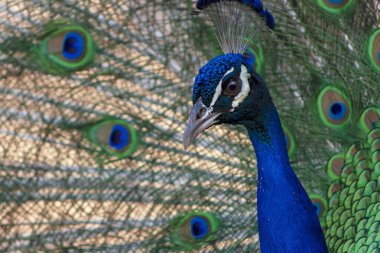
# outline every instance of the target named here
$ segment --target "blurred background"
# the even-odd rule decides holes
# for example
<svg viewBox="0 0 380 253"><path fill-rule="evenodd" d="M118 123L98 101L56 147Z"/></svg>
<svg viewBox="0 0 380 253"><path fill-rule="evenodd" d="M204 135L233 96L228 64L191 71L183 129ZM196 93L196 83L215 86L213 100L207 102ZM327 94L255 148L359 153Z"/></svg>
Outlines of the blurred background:
<svg viewBox="0 0 380 253"><path fill-rule="evenodd" d="M183 251L206 252L259 252L256 218L256 163L253 150L243 127L218 126L207 132L186 152L182 146L182 136L192 104L191 98L193 81L200 67L213 57L222 53L209 21L202 15L192 15L196 1L152 0L117 1L83 0L1 0L0 8L0 252L160 252ZM331 181L327 176L326 167L331 156L345 152L352 144L365 139L369 131L379 126L380 114L380 62L379 1L343 1L343 7L337 11L324 1L263 0L276 18L277 27L273 33L252 25L254 36L248 43L256 58L255 68L265 81L272 95L283 122L289 154L293 167L308 192L326 198ZM191 212L212 212L220 221L220 229L206 243L190 242L183 243L180 218ZM325 86L338 87L349 108L349 116L336 124L327 123L319 113L318 95Z"/></svg>

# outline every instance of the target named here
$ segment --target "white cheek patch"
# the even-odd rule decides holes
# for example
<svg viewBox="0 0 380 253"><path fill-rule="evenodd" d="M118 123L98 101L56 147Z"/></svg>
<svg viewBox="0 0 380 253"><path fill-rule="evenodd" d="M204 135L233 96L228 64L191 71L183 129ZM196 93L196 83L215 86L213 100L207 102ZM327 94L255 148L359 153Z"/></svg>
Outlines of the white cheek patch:
<svg viewBox="0 0 380 253"><path fill-rule="evenodd" d="M233 104L232 102L232 107L235 108L245 99L250 91L250 87L249 82L250 75L247 70L247 68L243 65L242 64L241 69L240 78L242 82L242 88L240 92L234 99Z"/></svg>
<svg viewBox="0 0 380 253"><path fill-rule="evenodd" d="M210 108L214 107L212 106L214 105L221 94L222 90L222 82L225 76L226 76L234 71L234 67L233 67L228 71L227 71L219 83L215 91L212 101L210 105Z"/></svg>

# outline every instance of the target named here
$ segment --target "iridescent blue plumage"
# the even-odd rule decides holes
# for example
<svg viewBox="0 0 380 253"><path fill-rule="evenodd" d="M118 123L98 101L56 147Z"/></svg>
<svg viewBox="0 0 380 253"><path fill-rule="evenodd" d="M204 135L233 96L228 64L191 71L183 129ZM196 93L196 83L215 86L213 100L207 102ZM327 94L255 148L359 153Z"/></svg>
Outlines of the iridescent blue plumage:
<svg viewBox="0 0 380 253"><path fill-rule="evenodd" d="M255 63L255 57L253 53L248 50L244 55L231 53L223 55L218 56L209 61L209 63L201 68L195 80L193 88L193 102L195 103L198 98L201 97L206 100L202 101L206 104L210 104L212 98L211 94L214 93L217 86L222 79L228 79L229 77L240 73L242 64L249 70L252 71ZM233 68L232 72L225 76L224 76L226 72L232 69Z"/></svg>
<svg viewBox="0 0 380 253"><path fill-rule="evenodd" d="M283 131L276 109L272 102L268 102L266 105L262 105L262 112L265 116L261 117L263 125L268 138L263 138L263 132L257 131L256 126L259 123L249 120L244 123L255 150L257 160L258 174L258 190L257 194L258 202L258 220L261 252L266 253L282 252L287 253L297 252L320 253L326 253L327 249L323 234L315 208L290 165L285 143Z"/></svg>
<svg viewBox="0 0 380 253"><path fill-rule="evenodd" d="M193 102L195 103L198 98L200 97L204 98L203 103L210 104L212 99L212 95L220 81L227 71L234 68L233 74L240 70L240 67L242 63L242 57L236 54L230 53L231 54L222 55L218 56L213 59L206 65L201 68L198 75L195 80L193 88Z"/></svg>
<svg viewBox="0 0 380 253"><path fill-rule="evenodd" d="M318 216L321 212L322 208L319 203L313 203L313 205L315 209L315 211L317 214Z"/></svg>

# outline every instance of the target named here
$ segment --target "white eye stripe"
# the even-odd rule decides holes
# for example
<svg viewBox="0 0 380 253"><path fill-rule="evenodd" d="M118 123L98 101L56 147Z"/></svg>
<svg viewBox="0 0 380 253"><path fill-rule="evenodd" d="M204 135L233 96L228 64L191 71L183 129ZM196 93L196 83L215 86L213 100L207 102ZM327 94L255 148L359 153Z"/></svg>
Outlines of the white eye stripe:
<svg viewBox="0 0 380 253"><path fill-rule="evenodd" d="M234 67L233 67L228 71L227 71L223 77L221 79L215 91L212 101L210 105L210 108L214 107L212 106L214 105L221 94L222 90L222 84L224 77L233 72L234 71Z"/></svg>
<svg viewBox="0 0 380 253"><path fill-rule="evenodd" d="M248 72L247 68L243 65L242 64L241 69L240 78L242 82L242 88L240 92L234 99L233 104L232 102L232 107L235 108L246 98L250 90L250 87L248 79L250 78L250 74Z"/></svg>

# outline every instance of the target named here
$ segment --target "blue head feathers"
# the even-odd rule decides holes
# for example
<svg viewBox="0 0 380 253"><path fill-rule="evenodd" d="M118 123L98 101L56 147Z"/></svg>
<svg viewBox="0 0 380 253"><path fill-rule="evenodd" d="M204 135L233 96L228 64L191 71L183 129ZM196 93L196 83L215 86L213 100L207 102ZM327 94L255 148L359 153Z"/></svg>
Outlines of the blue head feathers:
<svg viewBox="0 0 380 253"><path fill-rule="evenodd" d="M218 56L209 61L206 65L201 68L198 75L195 80L193 88L193 103L195 103L199 97L202 97L204 105L210 105L212 99L216 89L220 82L221 82L239 74L241 71L241 66L244 65L247 69L250 74L253 70L253 68L255 61L255 56L248 51L245 55L231 53L223 55Z"/></svg>
<svg viewBox="0 0 380 253"><path fill-rule="evenodd" d="M212 95L219 83L223 78L229 78L226 76L232 75L240 71L240 67L243 59L240 55L231 53L227 54L218 56L211 60L204 66L200 70L198 75L195 80L193 90L193 102L195 103L198 98L201 97L206 101L202 101L207 105L211 103ZM233 70L229 74L225 76L225 75L229 70Z"/></svg>

